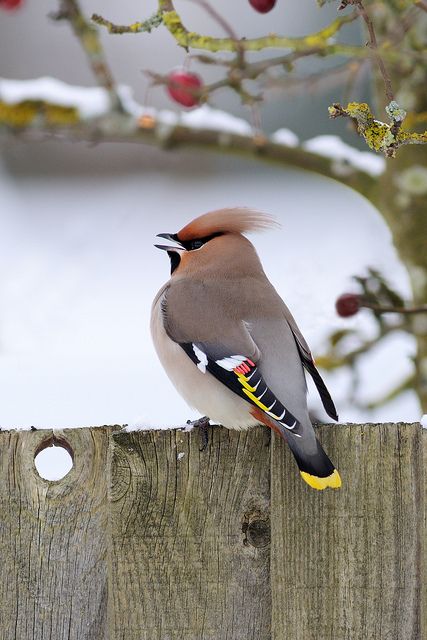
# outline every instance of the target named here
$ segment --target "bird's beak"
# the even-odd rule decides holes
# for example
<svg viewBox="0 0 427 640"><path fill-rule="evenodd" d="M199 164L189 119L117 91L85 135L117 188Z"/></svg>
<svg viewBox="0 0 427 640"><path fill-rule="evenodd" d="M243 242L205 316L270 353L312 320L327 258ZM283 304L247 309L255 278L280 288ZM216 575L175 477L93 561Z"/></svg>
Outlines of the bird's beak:
<svg viewBox="0 0 427 640"><path fill-rule="evenodd" d="M154 246L162 250L168 251L172 251L176 252L185 251L184 247L180 246L174 246L159 244L155 244ZM181 244L178 239L177 234L161 233L156 236L170 240L180 245Z"/></svg>
<svg viewBox="0 0 427 640"><path fill-rule="evenodd" d="M158 244L154 244L155 247L168 252L172 251L173 252L182 252L186 250L182 247L172 246Z"/></svg>
<svg viewBox="0 0 427 640"><path fill-rule="evenodd" d="M170 240L176 242L180 244L178 238L177 234L164 233L160 233L155 237L165 238L163 239Z"/></svg>

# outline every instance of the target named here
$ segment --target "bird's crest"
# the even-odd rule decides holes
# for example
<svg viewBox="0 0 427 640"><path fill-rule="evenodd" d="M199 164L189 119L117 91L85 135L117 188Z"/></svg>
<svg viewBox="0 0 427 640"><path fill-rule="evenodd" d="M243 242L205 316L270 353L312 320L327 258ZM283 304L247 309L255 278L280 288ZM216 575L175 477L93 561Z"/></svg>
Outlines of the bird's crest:
<svg viewBox="0 0 427 640"><path fill-rule="evenodd" d="M257 211L245 208L229 208L208 212L196 218L182 228L177 234L180 241L186 241L199 238L203 238L222 233L240 233L242 234L254 231L260 231L272 228L277 228L280 226L273 216Z"/></svg>

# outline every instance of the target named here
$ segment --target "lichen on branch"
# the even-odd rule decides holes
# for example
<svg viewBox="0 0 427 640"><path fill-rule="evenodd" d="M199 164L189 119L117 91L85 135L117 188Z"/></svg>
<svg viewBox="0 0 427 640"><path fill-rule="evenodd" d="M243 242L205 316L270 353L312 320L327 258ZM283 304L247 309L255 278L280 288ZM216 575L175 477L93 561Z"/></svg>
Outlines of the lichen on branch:
<svg viewBox="0 0 427 640"><path fill-rule="evenodd" d="M124 34L129 33L133 34L140 33L150 33L155 28L161 25L163 21L161 12L159 11L145 21L137 21L129 25L117 25L97 14L92 14L91 20L98 25L106 27L110 34Z"/></svg>
<svg viewBox="0 0 427 640"><path fill-rule="evenodd" d="M97 14L92 15L92 21L99 25L106 27L111 34L138 33L149 31L163 23L179 45L186 49L190 48L209 51L213 53L221 51L225 52L242 51L260 51L267 48L286 49L297 50L324 47L331 44L331 40L343 26L355 20L358 16L357 12L338 17L321 30L301 37L288 37L275 34L270 34L256 38L244 38L238 39L229 37L219 38L201 34L188 30L184 25L180 16L170 0L159 0L159 11L151 18L143 22L136 22L130 25L117 25Z"/></svg>
<svg viewBox="0 0 427 640"><path fill-rule="evenodd" d="M28 127L37 122L39 126L42 125L49 127L72 126L78 123L80 119L78 108L70 106L71 107L50 103L43 100L25 100L14 104L10 104L0 100L0 125L6 126L15 129L19 129Z"/></svg>
<svg viewBox="0 0 427 640"><path fill-rule="evenodd" d="M275 34L249 39L216 38L188 31L183 24L179 15L174 9L163 13L163 23L180 46L187 49L192 48L206 50L213 52L242 50L249 51L259 51L269 48L300 50L302 49L323 47L330 43L330 39L337 33L342 26L351 22L357 17L356 13L336 18L332 23L320 31L297 38L281 36Z"/></svg>
<svg viewBox="0 0 427 640"><path fill-rule="evenodd" d="M346 107L341 106L338 102L329 107L329 114L331 118L344 117L350 117L355 123L359 134L363 137L370 148L377 152L381 152L388 157L395 157L396 151L400 146L410 144L427 144L427 131L422 133L409 132L402 129L402 124L407 114L394 100L387 105L386 111L391 123L386 123L382 121L375 119L367 103L350 102Z"/></svg>

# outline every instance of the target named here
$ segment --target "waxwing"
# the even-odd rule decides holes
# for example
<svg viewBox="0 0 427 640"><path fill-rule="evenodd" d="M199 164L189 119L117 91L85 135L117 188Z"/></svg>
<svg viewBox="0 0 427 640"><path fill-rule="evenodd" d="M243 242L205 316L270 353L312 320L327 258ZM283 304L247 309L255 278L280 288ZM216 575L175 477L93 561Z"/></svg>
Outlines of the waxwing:
<svg viewBox="0 0 427 640"><path fill-rule="evenodd" d="M341 478L316 437L308 413L306 396L307 392L304 369L312 376L326 411L334 420L338 419L333 401L315 365L309 348L292 315L268 279L253 245L243 234L278 225L271 216L246 209L224 209L207 213L193 220L176 233L162 233L157 236L173 241L174 245L155 245L168 253L171 265L171 278L161 289L153 302L151 328L154 344L161 362L172 382L188 404L213 421L233 429L244 429L262 423L271 428L287 442L296 460L302 477L312 488L341 487Z"/></svg>

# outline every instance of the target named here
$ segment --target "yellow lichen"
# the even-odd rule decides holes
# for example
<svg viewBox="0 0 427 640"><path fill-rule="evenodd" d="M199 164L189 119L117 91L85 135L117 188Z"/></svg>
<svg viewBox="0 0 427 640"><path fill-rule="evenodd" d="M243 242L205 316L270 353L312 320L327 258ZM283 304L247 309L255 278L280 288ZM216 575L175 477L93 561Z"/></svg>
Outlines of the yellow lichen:
<svg viewBox="0 0 427 640"><path fill-rule="evenodd" d="M131 24L129 28L131 32L136 33L140 31L144 23L138 22L135 23Z"/></svg>
<svg viewBox="0 0 427 640"><path fill-rule="evenodd" d="M394 137L388 125L376 120L374 120L367 126L358 125L359 132L362 134L370 148L376 151L383 151L389 148L391 144L395 141Z"/></svg>
<svg viewBox="0 0 427 640"><path fill-rule="evenodd" d="M400 144L427 144L427 131L420 133L403 131L399 131L397 139Z"/></svg>
<svg viewBox="0 0 427 640"><path fill-rule="evenodd" d="M368 124L369 122L373 120L373 116L367 103L350 102L344 110L349 116L357 119L360 124L364 123Z"/></svg>
<svg viewBox="0 0 427 640"><path fill-rule="evenodd" d="M79 113L77 108L73 107L67 107L49 104L50 103L43 103L43 110L47 123L51 125L73 125L78 123L79 119Z"/></svg>
<svg viewBox="0 0 427 640"><path fill-rule="evenodd" d="M37 114L37 108L34 103L30 101L26 101L16 104L10 104L0 101L0 124L2 124L13 127L26 127L31 123Z"/></svg>
<svg viewBox="0 0 427 640"><path fill-rule="evenodd" d="M14 104L10 104L0 101L0 124L16 128L24 128L30 125L37 118L43 118L48 125L58 126L65 125L75 125L79 120L79 113L77 108L53 104L39 100L27 100Z"/></svg>
<svg viewBox="0 0 427 640"><path fill-rule="evenodd" d="M240 48L249 51L260 51L266 48L290 48L296 51L311 49L323 49L331 45L331 39L343 25L355 19L355 14L351 14L337 18L329 25L320 31L300 38L286 37L279 36L273 33L260 38L235 40L231 38L217 38L209 36L203 36L197 33L188 31L182 23L179 14L174 10L170 11L164 2L160 0L159 7L161 12L161 19L179 45L189 48L208 50L212 52L225 51L235 51ZM342 50L345 45L336 45Z"/></svg>
<svg viewBox="0 0 427 640"><path fill-rule="evenodd" d="M407 113L393 100L386 108L391 124L388 124L375 119L367 103L361 103L353 102L344 107L338 104L334 104L328 108L330 117L335 118L341 116L349 116L356 122L358 132L365 140L369 147L375 151L384 153L389 157L394 157L398 147L404 144L423 144L427 143L427 132L419 133L405 131L401 128Z"/></svg>

